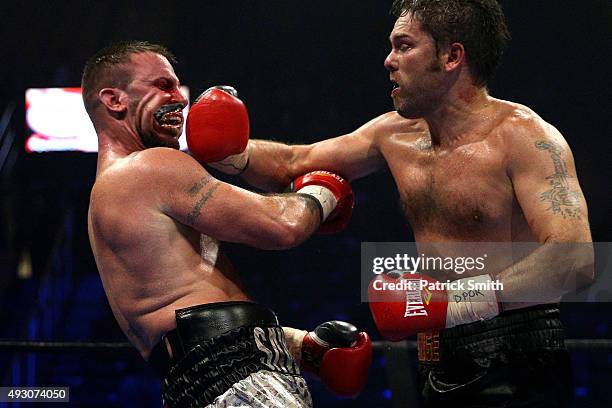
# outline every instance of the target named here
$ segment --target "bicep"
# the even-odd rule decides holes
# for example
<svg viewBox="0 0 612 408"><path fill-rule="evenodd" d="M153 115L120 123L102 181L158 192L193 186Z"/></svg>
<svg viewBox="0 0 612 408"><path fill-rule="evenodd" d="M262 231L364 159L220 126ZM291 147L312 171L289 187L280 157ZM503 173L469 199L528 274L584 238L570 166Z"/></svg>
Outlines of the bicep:
<svg viewBox="0 0 612 408"><path fill-rule="evenodd" d="M384 166L385 161L376 144L372 135L365 129L361 128L352 133L335 138L329 139L296 149L296 160L292 170L292 176L297 177L309 171L316 170L327 170L341 175L351 181L369 174L378 170Z"/></svg>
<svg viewBox="0 0 612 408"><path fill-rule="evenodd" d="M511 177L517 199L532 231L540 242L549 241L564 241L577 242L590 241L590 232L588 224L588 212L586 202L579 184L571 151L561 136L557 134L549 135L545 134L540 137L529 138L528 142L523 145L511 161Z"/></svg>

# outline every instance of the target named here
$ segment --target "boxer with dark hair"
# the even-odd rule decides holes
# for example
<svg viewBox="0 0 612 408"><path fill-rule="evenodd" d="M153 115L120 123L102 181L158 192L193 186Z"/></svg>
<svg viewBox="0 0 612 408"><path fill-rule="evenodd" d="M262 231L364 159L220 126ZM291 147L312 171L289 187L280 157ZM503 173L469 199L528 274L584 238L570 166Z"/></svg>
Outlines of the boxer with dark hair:
<svg viewBox="0 0 612 408"><path fill-rule="evenodd" d="M350 216L354 196L347 182L331 172L312 172L296 179L297 193L270 195L256 194L216 180L192 157L178 149L184 120L182 111L188 102L179 89L179 81L170 62L172 55L161 46L143 42L127 42L105 48L91 58L85 68L82 82L84 103L98 135L99 147L96 180L92 189L88 220L89 236L106 295L122 331L161 377L164 402L169 407L311 407L311 397L298 365L313 369L331 390L343 395L355 395L364 385L371 354L371 342L365 333L358 333L355 327L343 322L327 322L310 332L281 327L273 311L250 300L227 258L219 251L219 240L240 243L264 249L281 249L297 246L325 223ZM214 89L194 106L210 120L200 125L225 137L229 146L244 143L248 137L248 118L243 103L225 91ZM213 146L203 144L193 154L198 157L224 157L211 150L224 148L224 144ZM207 102L212 94L219 99L212 108Z"/></svg>
<svg viewBox="0 0 612 408"><path fill-rule="evenodd" d="M422 393L426 406L567 406L573 398L571 370L557 304L563 294L593 280L593 255L586 202L579 185L571 151L560 132L524 105L490 97L487 86L509 37L500 5L494 0L396 0L392 8L397 18L389 38L392 47L384 62L392 87L391 95L395 110L376 117L351 133L309 145L291 145L252 139L244 151L212 165L231 174L239 174L252 185L276 192L296 176L312 170L324 169L353 180L387 167L396 181L404 215L413 229L419 255L449 257L482 255L482 247L492 248L484 271L466 271L461 277L484 285L498 280L504 291L484 290L466 298L443 290L416 293L426 306L418 316L410 314L408 293L379 290L369 304L382 335L394 341L418 333ZM433 278L423 277L424 282L458 281L458 274L451 270L436 270ZM519 243L532 243L536 249L519 256L512 248ZM461 246L475 250L477 254L458 251ZM395 277L383 276L376 279L396 281Z"/></svg>

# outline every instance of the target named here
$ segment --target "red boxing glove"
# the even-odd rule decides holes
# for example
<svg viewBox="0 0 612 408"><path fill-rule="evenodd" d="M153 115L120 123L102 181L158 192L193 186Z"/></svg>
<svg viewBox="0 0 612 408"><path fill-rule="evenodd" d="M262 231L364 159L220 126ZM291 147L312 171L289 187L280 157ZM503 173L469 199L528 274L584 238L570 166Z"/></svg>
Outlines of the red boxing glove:
<svg viewBox="0 0 612 408"><path fill-rule="evenodd" d="M186 128L186 136L188 147L195 159L203 163L216 162L245 151L249 136L249 122L247 110L243 102L237 98L237 92L234 88L227 86L219 86L210 88L200 95L188 113Z"/></svg>
<svg viewBox="0 0 612 408"><path fill-rule="evenodd" d="M421 274L404 273L402 276L382 274L377 276L371 281L368 289L369 305L376 324L382 336L391 341L398 341L417 333L432 329L450 328L458 325L491 318L499 314L500 308L495 290L473 290L469 289L474 284L482 284L489 285L493 282L488 274L474 277L466 278L443 284L432 278ZM449 290L445 289L450 286Z"/></svg>
<svg viewBox="0 0 612 408"><path fill-rule="evenodd" d="M301 194L307 194L315 198L320 205L322 213L322 223L318 231L319 233L328 234L335 233L343 230L349 223L354 205L354 194L348 182L341 177L331 172L325 171L313 171L298 178L291 184L291 190Z"/></svg>
<svg viewBox="0 0 612 408"><path fill-rule="evenodd" d="M368 290L369 305L376 325L381 335L390 341L398 341L424 330L434 328L444 328L446 323L446 316L448 299L446 291L432 292L425 288L421 289L421 280L436 281L424 275L406 273L401 276L382 274L375 277L370 283Z"/></svg>
<svg viewBox="0 0 612 408"><path fill-rule="evenodd" d="M302 348L302 358L301 365L304 370L317 375L330 391L338 395L346 397L356 397L365 386L372 357L372 343L367 333L363 332L358 333L356 327L352 324L340 321L329 321L318 326L313 332L309 332L303 339Z"/></svg>

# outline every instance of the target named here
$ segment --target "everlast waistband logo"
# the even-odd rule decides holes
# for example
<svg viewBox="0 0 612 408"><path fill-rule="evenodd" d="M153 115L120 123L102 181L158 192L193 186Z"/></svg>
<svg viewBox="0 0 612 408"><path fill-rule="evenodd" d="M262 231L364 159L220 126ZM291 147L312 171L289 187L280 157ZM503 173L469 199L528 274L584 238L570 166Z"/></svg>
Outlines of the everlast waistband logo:
<svg viewBox="0 0 612 408"><path fill-rule="evenodd" d="M406 307L404 317L428 316L428 314L425 308L421 290L419 290L420 284L420 279L408 279L407 281L410 288L414 288L414 290L406 290ZM427 304L431 297L431 293L428 293Z"/></svg>
<svg viewBox="0 0 612 408"><path fill-rule="evenodd" d="M418 357L419 361L439 361L439 331L428 331L428 332L417 333L417 341Z"/></svg>

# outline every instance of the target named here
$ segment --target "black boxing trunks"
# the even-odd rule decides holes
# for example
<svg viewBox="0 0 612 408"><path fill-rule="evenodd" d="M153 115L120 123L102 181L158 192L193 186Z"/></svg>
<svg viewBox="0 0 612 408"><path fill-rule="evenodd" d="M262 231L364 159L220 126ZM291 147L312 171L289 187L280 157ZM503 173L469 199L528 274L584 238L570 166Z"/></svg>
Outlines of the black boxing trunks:
<svg viewBox="0 0 612 408"><path fill-rule="evenodd" d="M167 333L153 349L149 361L155 371L162 379L162 393L166 406L170 408L211 407L286 407L299 408L312 406L311 397L304 379L300 375L299 366L288 351L283 331L271 310L259 304L248 302L224 302L196 306L176 311L177 328Z"/></svg>
<svg viewBox="0 0 612 408"><path fill-rule="evenodd" d="M505 312L494 318L435 332L427 332L418 334L419 372L419 385L425 407L569 407L573 400L573 380L569 354L565 348L563 332L559 309L556 305L540 305L532 307Z"/></svg>

